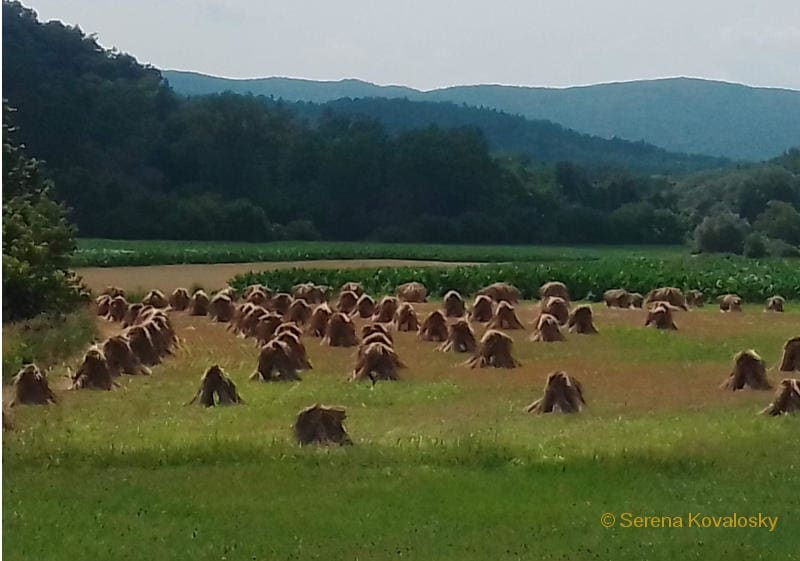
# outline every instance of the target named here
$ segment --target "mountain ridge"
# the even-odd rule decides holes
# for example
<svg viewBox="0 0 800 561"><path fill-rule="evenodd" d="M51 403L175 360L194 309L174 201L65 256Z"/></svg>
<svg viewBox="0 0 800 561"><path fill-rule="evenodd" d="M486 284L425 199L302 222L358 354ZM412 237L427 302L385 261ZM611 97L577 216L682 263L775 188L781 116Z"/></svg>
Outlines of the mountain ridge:
<svg viewBox="0 0 800 561"><path fill-rule="evenodd" d="M681 75L625 80L613 80L609 81L565 86L546 86L523 84L509 84L498 82L485 82L470 84L454 84L426 89L395 83L381 84L360 78L350 77L335 79L318 79L302 77L278 75L268 76L240 77L222 76L199 71L171 68L173 69L160 69L161 73L175 75L192 75L204 78L211 78L234 82L249 82L267 80L282 80L311 83L333 84L350 82L381 88L398 88L422 94L455 88L480 87L484 86L540 90L556 90L560 91L605 86L673 81L695 81L723 85L740 86L751 89L760 90L772 90L794 92L800 93L800 89L781 86L770 86L756 85L733 81L685 75Z"/></svg>
<svg viewBox="0 0 800 561"><path fill-rule="evenodd" d="M536 120L550 120L573 130L602 137L647 142L674 152L691 153L747 160L765 160L800 144L800 91L784 88L772 88L690 77L660 78L555 88L532 86L513 86L496 84L460 85L424 91L400 85L380 85L354 78L332 81L277 77L255 78L222 78L191 71L162 70L162 74L177 92L186 95L201 95L226 91L272 96L290 101L310 101L321 103L345 97L405 97L414 101L447 101L481 107L489 107Z"/></svg>

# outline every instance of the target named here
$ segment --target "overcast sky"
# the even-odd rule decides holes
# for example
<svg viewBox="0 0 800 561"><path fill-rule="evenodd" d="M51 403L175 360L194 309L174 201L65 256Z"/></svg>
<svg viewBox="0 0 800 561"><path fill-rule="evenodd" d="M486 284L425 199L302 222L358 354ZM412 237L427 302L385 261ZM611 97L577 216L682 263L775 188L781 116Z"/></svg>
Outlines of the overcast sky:
<svg viewBox="0 0 800 561"><path fill-rule="evenodd" d="M560 86L682 75L711 78L757 85L800 89L800 0L391 0L282 0L22 0L39 12L41 19L60 19L97 35L103 46L116 47L160 68L191 70L228 77L288 76L315 79L358 78L382 84L401 84L423 89L459 84L491 83Z"/></svg>

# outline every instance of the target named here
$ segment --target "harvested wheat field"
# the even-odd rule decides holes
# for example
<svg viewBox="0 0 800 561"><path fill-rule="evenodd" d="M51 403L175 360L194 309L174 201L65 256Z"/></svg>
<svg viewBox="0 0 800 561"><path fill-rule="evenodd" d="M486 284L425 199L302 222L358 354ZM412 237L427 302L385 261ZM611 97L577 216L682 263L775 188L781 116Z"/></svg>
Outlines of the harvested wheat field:
<svg viewBox="0 0 800 561"><path fill-rule="evenodd" d="M322 345L320 337L300 336L310 366L298 371L299 381L250 381L260 354L254 339L237 337L227 324L184 312L167 312L179 343L148 376L119 376L112 391L68 390L67 369L47 373L57 399L55 405L14 407L14 429L4 434L4 531L16 538L3 546L8 558L63 559L64 547L84 558L155 559L638 559L795 558L800 548L800 489L800 448L797 444L798 417L758 415L788 372L777 372L785 341L800 334L799 309L789 303L785 314L763 314L761 305L746 305L742 314L722 314L712 308L673 312L677 331L644 328L646 311L592 305L596 334L587 336L563 330L565 341L547 345L529 340L539 312L539 303L522 301L513 306L524 329L507 330L517 368L469 368L469 354L436 351L441 342L419 340L417 332L378 333L379 345L402 362L394 380L350 381L359 347ZM641 515L734 514L779 516L775 530L760 528L604 528L600 516L627 512ZM585 406L570 414L526 412L554 371L579 381ZM721 390L736 353L754 348L765 361L772 390ZM200 407L195 398L203 376L217 364L237 390L237 406ZM298 413L317 404L335 409L337 417L304 439L327 444L301 446L296 440ZM421 320L442 306L440 301L412 304ZM122 333L120 324L98 319L103 337ZM352 316L359 339L369 319ZM487 324L470 322L479 341ZM101 284L125 285L122 280L104 279ZM147 278L165 291L172 285Z"/></svg>
<svg viewBox="0 0 800 561"><path fill-rule="evenodd" d="M76 272L93 292L98 293L108 286L118 286L129 291L144 293L148 290L155 288L168 293L179 287L201 286L207 290L215 290L223 288L233 276L256 270L271 270L301 268L336 269L354 269L366 267L402 267L406 266L423 267L433 266L440 267L469 265L473 263L394 259L352 259L348 260L318 260L234 263L160 265L113 267L89 267L77 268Z"/></svg>

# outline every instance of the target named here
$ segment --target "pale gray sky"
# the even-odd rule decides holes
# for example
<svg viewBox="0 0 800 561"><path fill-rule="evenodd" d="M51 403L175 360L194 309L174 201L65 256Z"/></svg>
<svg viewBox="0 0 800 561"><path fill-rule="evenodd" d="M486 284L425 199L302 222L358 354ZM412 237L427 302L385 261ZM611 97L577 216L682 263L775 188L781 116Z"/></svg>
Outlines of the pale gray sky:
<svg viewBox="0 0 800 561"><path fill-rule="evenodd" d="M459 84L489 83L560 86L680 75L702 77L758 85L800 89L800 0L375 0L286 0L282 1L208 0L22 0L44 19L60 19L97 35L104 46L114 46L160 68L190 70L230 77L288 76L315 79L358 78L382 84L401 84L423 89Z"/></svg>

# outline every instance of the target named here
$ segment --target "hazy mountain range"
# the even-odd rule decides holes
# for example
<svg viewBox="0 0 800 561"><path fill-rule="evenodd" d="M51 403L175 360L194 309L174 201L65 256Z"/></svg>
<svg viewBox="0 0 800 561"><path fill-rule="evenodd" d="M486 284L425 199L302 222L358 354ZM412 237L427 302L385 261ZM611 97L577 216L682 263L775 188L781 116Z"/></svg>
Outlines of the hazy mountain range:
<svg viewBox="0 0 800 561"><path fill-rule="evenodd" d="M406 98L417 101L446 101L478 107L492 108L534 119L549 120L580 132L603 137L647 142L671 151L749 160L761 160L775 156L794 146L800 146L800 91L783 89L760 88L703 79L675 78L603 84L566 88L549 88L491 85L457 86L424 92L403 86L382 86L358 80L320 81L285 78L229 79L188 72L164 70L163 75L177 92L187 95L200 95L226 91L272 96L290 101L326 102L343 98Z"/></svg>

